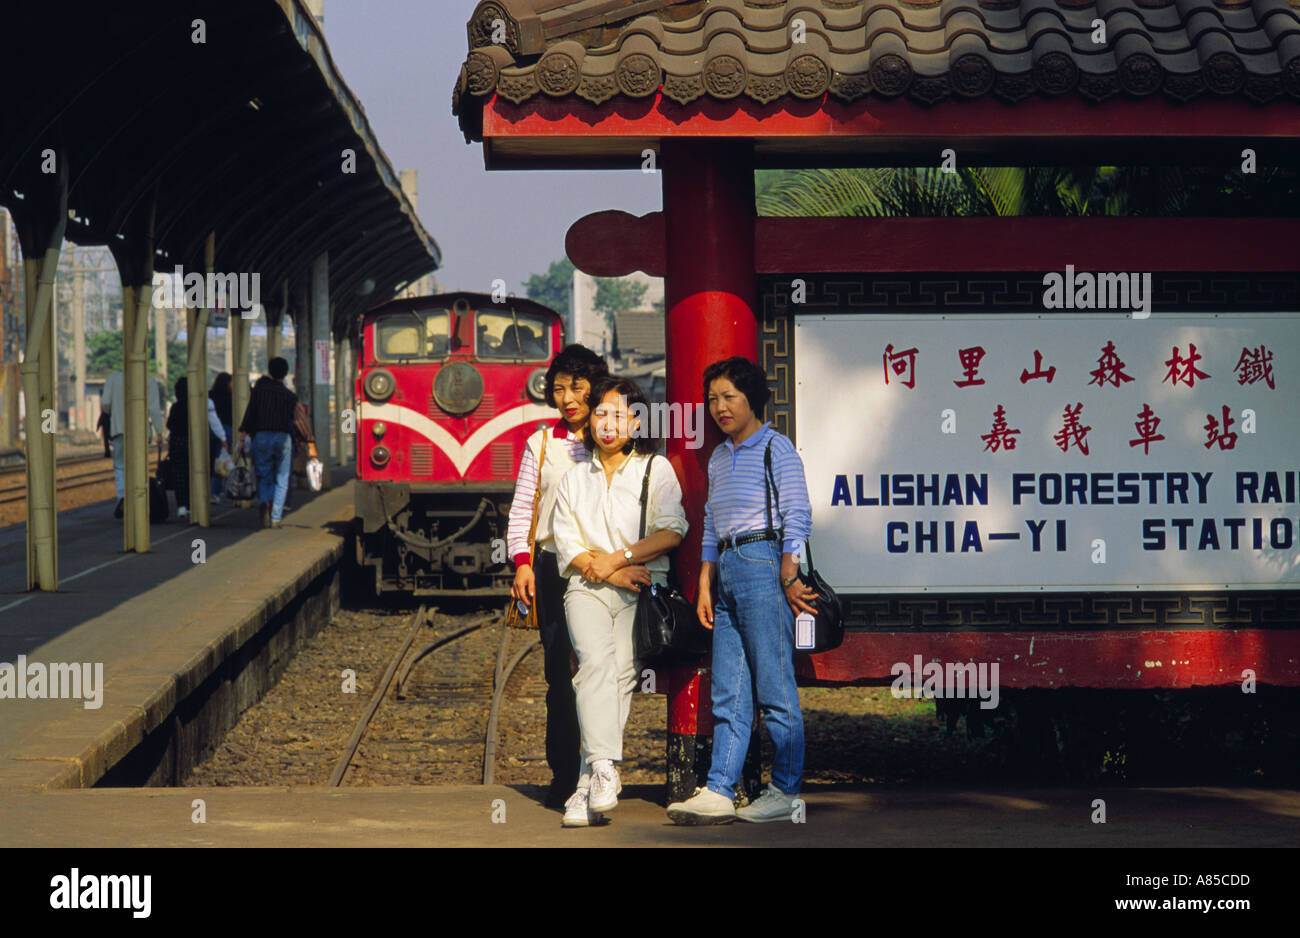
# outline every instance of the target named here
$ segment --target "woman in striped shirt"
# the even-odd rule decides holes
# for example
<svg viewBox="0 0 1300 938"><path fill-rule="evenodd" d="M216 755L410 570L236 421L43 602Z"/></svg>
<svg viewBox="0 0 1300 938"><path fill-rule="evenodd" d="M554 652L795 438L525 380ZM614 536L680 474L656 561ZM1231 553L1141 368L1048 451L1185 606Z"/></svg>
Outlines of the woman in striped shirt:
<svg viewBox="0 0 1300 938"><path fill-rule="evenodd" d="M735 357L714 363L704 370L704 391L710 414L727 438L710 456L697 610L702 625L713 630L712 705L715 726L708 784L687 801L669 805L668 816L677 824L724 824L738 818L755 822L789 820L802 781L803 725L793 665L794 619L799 612L815 612L810 602L817 595L797 579L799 556L811 530L811 512L802 463L792 442L758 417L769 397L764 371L744 357ZM755 802L737 811L732 802L750 740L756 698L774 746L771 784Z"/></svg>
<svg viewBox="0 0 1300 938"><path fill-rule="evenodd" d="M552 533L552 519L557 483L570 468L591 458L581 439L590 414L588 399L592 384L609 374L603 358L581 345L573 344L561 350L547 371L545 397L560 411L562 419L551 426L542 425L529 437L522 457L507 528L507 548L517 567L511 597L527 606L537 604L539 631L544 650L544 670L547 683L546 752L552 778L547 804L558 809L576 786L580 772L580 740L570 662L572 650L563 600L567 582L558 569ZM535 554L529 555L528 532L535 503L538 509L534 538ZM539 458L545 445L545 459Z"/></svg>

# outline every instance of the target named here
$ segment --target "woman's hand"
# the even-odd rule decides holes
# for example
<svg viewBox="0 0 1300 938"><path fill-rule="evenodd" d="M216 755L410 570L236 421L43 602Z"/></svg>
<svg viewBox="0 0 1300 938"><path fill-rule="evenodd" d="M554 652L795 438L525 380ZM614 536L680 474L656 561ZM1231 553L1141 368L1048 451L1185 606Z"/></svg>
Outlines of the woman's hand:
<svg viewBox="0 0 1300 938"><path fill-rule="evenodd" d="M804 612L815 615L817 611L809 604L811 600L818 598L818 594L804 584L797 578L787 586L783 586L783 591L789 605L796 616ZM797 555L790 553L784 553L781 560L780 573L782 583L799 574L799 559Z"/></svg>
<svg viewBox="0 0 1300 938"><path fill-rule="evenodd" d="M575 557L571 563L572 568L577 571L581 579L593 582L599 582L593 578L591 574L594 555L590 552L585 551Z"/></svg>
<svg viewBox="0 0 1300 938"><path fill-rule="evenodd" d="M597 582L609 581L612 575L622 567L621 563L624 559L621 554L593 554L584 577Z"/></svg>
<svg viewBox="0 0 1300 938"><path fill-rule="evenodd" d="M534 603L535 575L531 565L523 565L518 568L512 585L511 596L516 601L521 601L530 606Z"/></svg>
<svg viewBox="0 0 1300 938"><path fill-rule="evenodd" d="M785 597L792 610L797 617L802 611L815 615L817 610L809 604L811 600L818 598L818 594L804 584L797 579L784 589Z"/></svg>
<svg viewBox="0 0 1300 938"><path fill-rule="evenodd" d="M703 561L698 583L697 606L697 615L702 626L707 629L712 630L714 622L714 607L712 592L715 564L711 562Z"/></svg>
<svg viewBox="0 0 1300 938"><path fill-rule="evenodd" d="M647 567L639 565L629 565L613 572L605 581L611 585L636 592L640 592L641 588L650 585L651 577Z"/></svg>
<svg viewBox="0 0 1300 938"><path fill-rule="evenodd" d="M710 586L701 583L697 600L697 615L701 624L705 629L712 630L714 621L713 602Z"/></svg>

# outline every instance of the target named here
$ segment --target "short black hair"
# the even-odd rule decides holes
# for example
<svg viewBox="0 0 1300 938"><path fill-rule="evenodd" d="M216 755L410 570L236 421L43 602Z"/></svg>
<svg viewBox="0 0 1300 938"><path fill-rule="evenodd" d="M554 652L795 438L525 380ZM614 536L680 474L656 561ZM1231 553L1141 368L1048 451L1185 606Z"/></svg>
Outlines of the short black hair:
<svg viewBox="0 0 1300 938"><path fill-rule="evenodd" d="M620 394L626 399L629 410L636 404L642 405L648 417L649 405L648 400L639 385L633 379L607 376L594 383L590 397L591 415L583 429L582 443L589 452L596 448L595 440L591 433L591 423L595 416L595 411L605 396L612 391ZM655 453L659 447L659 441L648 434L648 428L643 418L640 434L629 439L623 450L624 454L634 452L644 455Z"/></svg>
<svg viewBox="0 0 1300 938"><path fill-rule="evenodd" d="M287 360L281 357L274 357L268 363L268 372L272 378L279 380L283 380L288 373L289 367Z"/></svg>
<svg viewBox="0 0 1300 938"><path fill-rule="evenodd" d="M703 374L703 391L704 399L707 403L710 384L719 378L727 378L746 398L750 409L761 421L764 408L770 398L770 393L765 372L752 361L742 356L736 356L717 361L706 367Z"/></svg>
<svg viewBox="0 0 1300 938"><path fill-rule="evenodd" d="M569 344L557 355L546 372L545 401L549 406L554 406L555 380L561 374L568 374L573 380L584 379L594 386L600 380L608 376L608 366L603 358L581 344Z"/></svg>

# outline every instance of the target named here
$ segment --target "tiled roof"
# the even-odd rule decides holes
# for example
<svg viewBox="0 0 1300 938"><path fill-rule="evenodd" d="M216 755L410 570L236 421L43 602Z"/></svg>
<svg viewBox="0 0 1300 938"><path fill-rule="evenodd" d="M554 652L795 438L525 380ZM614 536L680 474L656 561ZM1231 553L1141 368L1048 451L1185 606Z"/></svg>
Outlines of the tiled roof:
<svg viewBox="0 0 1300 938"><path fill-rule="evenodd" d="M622 312L614 314L618 349L625 355L630 352L648 356L665 355L665 319L662 313Z"/></svg>
<svg viewBox="0 0 1300 938"><path fill-rule="evenodd" d="M908 97L927 106L945 99L992 96L1012 103L1033 96L1078 95L1095 103L1120 94L1137 97L1161 94L1180 102L1203 96L1236 96L1260 104L1285 96L1300 102L1300 0L843 0L489 0L479 4L469 25L470 51L456 87L453 109L471 133L486 98L494 93L517 104L539 95L601 104L615 97L647 98L662 88L665 97L684 106L701 98L732 99L743 95L763 104L783 98L857 100L865 96ZM1093 43L1094 19L1105 22L1105 43ZM497 39L504 27L507 42L493 44L492 26L498 19Z"/></svg>

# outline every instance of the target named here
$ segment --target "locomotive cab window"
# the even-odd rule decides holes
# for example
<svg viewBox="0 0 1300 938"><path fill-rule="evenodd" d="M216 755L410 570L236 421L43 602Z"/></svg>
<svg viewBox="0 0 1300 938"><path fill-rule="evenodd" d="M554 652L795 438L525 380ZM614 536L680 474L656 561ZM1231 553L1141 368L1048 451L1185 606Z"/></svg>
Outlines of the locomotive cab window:
<svg viewBox="0 0 1300 938"><path fill-rule="evenodd" d="M390 361L430 359L442 359L449 351L450 318L446 310L405 310L382 317L375 323L375 352L377 361Z"/></svg>
<svg viewBox="0 0 1300 938"><path fill-rule="evenodd" d="M550 338L549 323L545 317L533 314L507 312L482 312L478 314L476 324L476 355L481 360L509 360L542 361L549 359Z"/></svg>

